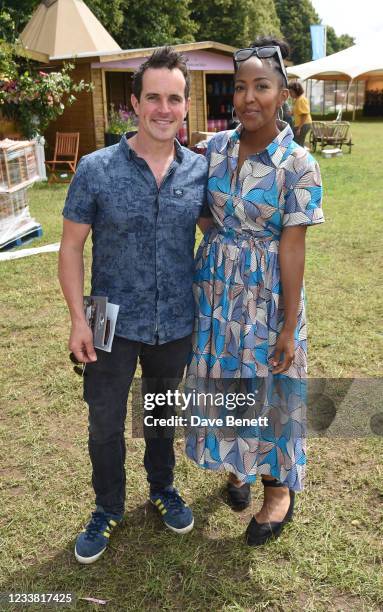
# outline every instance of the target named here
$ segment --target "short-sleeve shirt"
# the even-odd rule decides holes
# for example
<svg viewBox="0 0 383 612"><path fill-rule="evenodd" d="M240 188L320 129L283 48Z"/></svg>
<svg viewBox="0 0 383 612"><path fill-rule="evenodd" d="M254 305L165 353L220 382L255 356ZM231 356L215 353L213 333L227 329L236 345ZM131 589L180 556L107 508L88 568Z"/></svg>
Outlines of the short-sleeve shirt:
<svg viewBox="0 0 383 612"><path fill-rule="evenodd" d="M315 225L324 221L321 203L322 199L322 186L319 165L310 153L294 141L291 127L281 121L282 130L270 144L261 152L250 156L243 164L238 176L237 171L242 125L233 131L220 132L209 141L207 156L209 162L208 201L218 229L233 234L243 234L260 239L274 239L279 240L283 227L295 225Z"/></svg>
<svg viewBox="0 0 383 612"><path fill-rule="evenodd" d="M295 126L299 126L312 123L312 118L310 112L310 108L309 103L306 97L303 94L297 98L293 100L293 108L294 122ZM302 122L302 115L306 115L305 119Z"/></svg>
<svg viewBox="0 0 383 612"><path fill-rule="evenodd" d="M119 144L95 152L82 158L68 191L63 214L67 220L92 225L92 268L91 289L92 295L107 296L110 302L120 305L115 334L125 338L150 344L161 344L189 335L192 331L194 312L192 288L194 261L195 228L198 217L209 216L208 207L204 203L206 198L207 160L183 147L176 141L176 156L159 188L147 163L130 148L127 138L123 137Z"/></svg>

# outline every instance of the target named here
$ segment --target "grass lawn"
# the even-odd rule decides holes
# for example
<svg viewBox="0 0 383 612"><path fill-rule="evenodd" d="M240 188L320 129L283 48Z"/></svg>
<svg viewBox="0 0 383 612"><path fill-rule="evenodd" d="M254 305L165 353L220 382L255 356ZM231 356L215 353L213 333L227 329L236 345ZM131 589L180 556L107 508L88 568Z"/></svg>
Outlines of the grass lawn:
<svg viewBox="0 0 383 612"><path fill-rule="evenodd" d="M307 489L298 497L296 519L279 540L255 551L243 544L243 533L252 512L234 514L221 498L225 479L200 470L184 458L181 440L177 440L176 482L195 513L195 529L183 538L166 531L147 503L142 440L128 440L126 521L113 538L109 550L94 566L77 565L73 554L74 540L93 504L87 443L87 409L81 398L81 383L69 364L67 345L69 318L56 278L57 252L0 263L1 346L0 473L0 591L45 593L55 591L108 600L106 610L253 611L377 611L383 609L382 541L383 507L382 436L310 438ZM308 299L311 376L341 378L378 378L383 373L382 320L382 227L383 157L375 152L383 138L383 122L366 122L353 125L354 152L335 159L320 159L326 194L324 204L327 224L308 230L306 281ZM30 190L31 214L43 224L44 236L32 245L58 242L66 187L39 185ZM89 610L105 608L79 599L71 609ZM356 405L361 422L368 418L368 407L360 403ZM253 486L254 510L260 505L260 485ZM91 250L87 247L87 269Z"/></svg>

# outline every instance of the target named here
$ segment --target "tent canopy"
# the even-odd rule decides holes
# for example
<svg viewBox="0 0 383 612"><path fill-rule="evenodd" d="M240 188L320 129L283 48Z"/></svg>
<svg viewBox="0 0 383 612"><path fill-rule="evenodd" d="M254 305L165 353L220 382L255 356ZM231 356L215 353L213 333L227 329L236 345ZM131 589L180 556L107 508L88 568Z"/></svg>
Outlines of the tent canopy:
<svg viewBox="0 0 383 612"><path fill-rule="evenodd" d="M41 60L43 55L46 59L57 56L74 56L86 52L92 52L96 55L101 52L118 52L122 50L82 0L43 0L33 14L30 20L20 35L21 43L28 54L36 59Z"/></svg>
<svg viewBox="0 0 383 612"><path fill-rule="evenodd" d="M372 40L368 42L355 45L349 48L317 60L286 68L287 72L290 77L295 77L303 80L307 79L328 80L364 80L367 78L375 76L379 77L383 76L383 55L381 44L376 40Z"/></svg>

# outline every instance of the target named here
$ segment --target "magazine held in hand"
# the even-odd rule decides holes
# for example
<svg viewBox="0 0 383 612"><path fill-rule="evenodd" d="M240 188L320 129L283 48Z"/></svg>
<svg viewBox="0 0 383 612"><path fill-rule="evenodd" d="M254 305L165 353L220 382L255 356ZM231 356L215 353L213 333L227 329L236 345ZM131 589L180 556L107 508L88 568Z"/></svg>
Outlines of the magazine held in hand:
<svg viewBox="0 0 383 612"><path fill-rule="evenodd" d="M86 320L93 333L93 341L94 347L109 352L111 352L119 306L108 302L108 298L103 296L84 296L83 301Z"/></svg>

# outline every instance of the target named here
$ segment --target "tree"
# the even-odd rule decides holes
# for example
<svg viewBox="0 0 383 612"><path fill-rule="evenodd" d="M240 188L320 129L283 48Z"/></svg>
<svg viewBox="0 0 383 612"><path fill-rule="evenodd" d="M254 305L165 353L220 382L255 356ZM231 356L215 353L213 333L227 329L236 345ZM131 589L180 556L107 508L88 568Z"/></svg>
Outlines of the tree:
<svg viewBox="0 0 383 612"><path fill-rule="evenodd" d="M84 0L85 3L112 37L118 42L118 39L122 31L124 18L123 7L125 3L125 0Z"/></svg>
<svg viewBox="0 0 383 612"><path fill-rule="evenodd" d="M343 34L339 36L338 37L338 51L343 50L352 46L355 44L355 39L351 36L347 34Z"/></svg>
<svg viewBox="0 0 383 612"><path fill-rule="evenodd" d="M121 35L115 39L124 48L134 48L160 46L166 44L176 44L193 42L196 25L190 17L189 0L123 0L123 23Z"/></svg>
<svg viewBox="0 0 383 612"><path fill-rule="evenodd" d="M320 23L320 19L311 3L311 0L274 0L276 9L280 20L281 29L285 39L289 42L291 49L290 59L296 64L303 63L312 60L310 25ZM332 27L328 25L327 30L327 55L331 54L346 48L354 44L354 40L351 36L344 34L338 37Z"/></svg>
<svg viewBox="0 0 383 612"><path fill-rule="evenodd" d="M245 34L246 39L245 44L247 45L254 41L259 36L272 35L280 38L282 35L280 27L280 21L276 11L275 5L273 0L250 0L249 5L247 19L247 30Z"/></svg>
<svg viewBox="0 0 383 612"><path fill-rule="evenodd" d="M35 8L39 4L39 0L0 0L1 26L1 36L8 42L13 42L17 36L25 26Z"/></svg>
<svg viewBox="0 0 383 612"><path fill-rule="evenodd" d="M309 0L274 0L276 9L280 22L283 35L290 45L291 50L290 59L296 64L304 63L311 60L312 56L311 46L310 25L320 23L319 17Z"/></svg>
<svg viewBox="0 0 383 612"><path fill-rule="evenodd" d="M206 41L211 40L235 46L241 46L245 43L247 26L247 12L249 3L248 0L211 0L208 2L205 0L193 0L191 6L191 14L192 18L198 25L198 29L196 35L196 39L200 41Z"/></svg>
<svg viewBox="0 0 383 612"><path fill-rule="evenodd" d="M281 35L279 19L276 12L273 0L211 0L207 2L203 0L191 0L191 16L198 25L196 36L197 40L211 40L239 47L247 47L258 35L272 34Z"/></svg>
<svg viewBox="0 0 383 612"><path fill-rule="evenodd" d="M342 36L337 36L334 29L330 26L327 26L327 42L326 49L327 55L338 52L351 46L355 43L354 39L350 36L346 34L340 35Z"/></svg>

